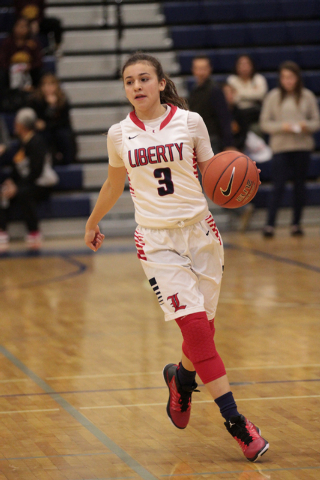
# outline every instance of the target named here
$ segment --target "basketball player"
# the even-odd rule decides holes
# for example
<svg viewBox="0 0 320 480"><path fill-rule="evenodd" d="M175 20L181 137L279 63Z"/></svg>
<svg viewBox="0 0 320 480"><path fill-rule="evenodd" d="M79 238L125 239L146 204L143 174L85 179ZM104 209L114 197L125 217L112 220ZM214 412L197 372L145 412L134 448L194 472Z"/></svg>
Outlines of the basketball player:
<svg viewBox="0 0 320 480"><path fill-rule="evenodd" d="M224 260L222 240L213 218L210 213L197 176L197 164L202 172L206 164L213 156L208 133L203 121L199 114L187 111L184 100L179 97L174 84L163 72L161 64L154 57L141 53L136 53L129 58L123 67L122 74L126 95L134 110L121 122L110 127L107 143L109 156L108 177L101 190L96 204L86 226L85 243L96 252L103 242L104 236L99 229L98 223L112 207L123 192L126 175L129 179L132 198L135 206L135 217L138 224L135 234L137 253L149 282L155 293L167 321L175 320L183 334L182 357L179 365L169 364L164 367L164 378L169 390L167 413L173 424L182 430L187 426L190 417L192 392L197 388L195 377L197 373L219 407L227 429L239 444L247 459L253 461L266 452L269 446L257 427L238 412L226 374L224 365L215 347L214 339L214 321L220 289Z"/></svg>

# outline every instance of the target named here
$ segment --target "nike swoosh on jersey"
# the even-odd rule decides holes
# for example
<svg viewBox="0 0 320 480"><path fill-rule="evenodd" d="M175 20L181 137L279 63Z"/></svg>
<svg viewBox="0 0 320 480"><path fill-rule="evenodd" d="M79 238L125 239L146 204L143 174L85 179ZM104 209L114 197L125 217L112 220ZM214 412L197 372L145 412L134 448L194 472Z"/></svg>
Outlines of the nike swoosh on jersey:
<svg viewBox="0 0 320 480"><path fill-rule="evenodd" d="M233 181L234 179L235 167L233 167L233 168L229 182L227 187L224 191L220 186L220 189L221 193L225 196L229 196L231 193Z"/></svg>
<svg viewBox="0 0 320 480"><path fill-rule="evenodd" d="M130 140L135 138L140 134L138 134L132 137L128 137L129 139Z"/></svg>

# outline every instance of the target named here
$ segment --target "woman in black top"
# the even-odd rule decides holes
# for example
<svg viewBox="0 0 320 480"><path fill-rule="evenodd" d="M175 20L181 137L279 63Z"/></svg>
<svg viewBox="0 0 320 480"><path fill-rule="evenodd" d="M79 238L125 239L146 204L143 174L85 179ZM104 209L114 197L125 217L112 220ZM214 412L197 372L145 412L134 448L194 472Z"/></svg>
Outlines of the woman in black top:
<svg viewBox="0 0 320 480"><path fill-rule="evenodd" d="M53 154L54 163L67 164L74 162L76 153L76 148L75 139L70 120L70 105L66 96L61 88L60 83L57 77L51 73L47 73L41 79L40 84L36 92L31 101L31 106L36 112L38 117L37 128L44 136Z"/></svg>

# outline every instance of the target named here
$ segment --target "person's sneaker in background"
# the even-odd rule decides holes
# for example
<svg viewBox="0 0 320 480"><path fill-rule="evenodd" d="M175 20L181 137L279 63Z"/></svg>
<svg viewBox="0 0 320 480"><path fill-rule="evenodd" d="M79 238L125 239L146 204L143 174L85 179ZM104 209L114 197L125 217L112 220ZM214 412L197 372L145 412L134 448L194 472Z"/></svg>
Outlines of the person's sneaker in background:
<svg viewBox="0 0 320 480"><path fill-rule="evenodd" d="M7 252L9 248L9 237L8 233L4 231L0 231L0 254L3 253Z"/></svg>
<svg viewBox="0 0 320 480"><path fill-rule="evenodd" d="M26 240L27 246L29 250L36 251L40 249L42 245L42 234L38 231L33 231L35 232L31 232L27 235Z"/></svg>

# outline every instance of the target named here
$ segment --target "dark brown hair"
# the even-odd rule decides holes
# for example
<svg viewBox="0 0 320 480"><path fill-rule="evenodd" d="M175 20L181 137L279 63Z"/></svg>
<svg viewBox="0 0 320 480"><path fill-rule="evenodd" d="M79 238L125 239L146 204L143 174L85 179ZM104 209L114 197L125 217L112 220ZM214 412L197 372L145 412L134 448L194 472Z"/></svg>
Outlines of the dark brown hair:
<svg viewBox="0 0 320 480"><path fill-rule="evenodd" d="M42 87L45 82L48 81L52 82L56 85L57 105L58 108L62 108L65 105L66 101L66 96L62 89L61 88L59 79L53 74L49 72L42 76L40 80L39 85L35 93L35 96L38 100L45 101L45 97L42 91Z"/></svg>
<svg viewBox="0 0 320 480"><path fill-rule="evenodd" d="M200 55L197 55L192 58L192 62L198 60L204 60L208 62L208 64L212 70L213 67L211 59L208 55L202 54L198 54Z"/></svg>
<svg viewBox="0 0 320 480"><path fill-rule="evenodd" d="M251 79L252 79L256 73L256 67L254 62L251 56L247 54L240 54L237 58L234 65L234 72L237 76L238 75L237 70L237 66L239 62L239 60L243 58L247 58L249 61L251 65L252 69L251 76L250 75Z"/></svg>
<svg viewBox="0 0 320 480"><path fill-rule="evenodd" d="M145 63L154 67L159 82L165 78L166 84L164 91L160 92L160 102L162 103L171 104L183 109L187 110L188 109L186 101L178 95L174 82L170 79L168 75L164 73L161 63L154 57L150 55L146 54L142 52L136 52L130 56L123 66L122 71L122 79L123 77L124 71L128 66L133 65L139 63Z"/></svg>
<svg viewBox="0 0 320 480"><path fill-rule="evenodd" d="M280 102L281 104L288 92L285 90L281 84L280 79L280 75L283 69L284 70L288 70L295 74L297 78L297 80L295 88L293 92L293 93L295 97L297 105L298 104L301 98L303 86L303 81L302 79L300 67L295 62L291 61L286 61L282 63L281 63L279 67L279 80L280 98Z"/></svg>

